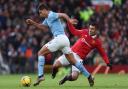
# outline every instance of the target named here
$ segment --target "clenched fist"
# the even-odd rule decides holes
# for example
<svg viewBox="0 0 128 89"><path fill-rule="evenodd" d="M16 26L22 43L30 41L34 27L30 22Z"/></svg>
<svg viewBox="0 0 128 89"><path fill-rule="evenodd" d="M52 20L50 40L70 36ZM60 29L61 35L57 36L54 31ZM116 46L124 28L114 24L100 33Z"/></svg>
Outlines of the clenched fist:
<svg viewBox="0 0 128 89"><path fill-rule="evenodd" d="M31 25L35 22L31 19L27 19L26 22L27 24Z"/></svg>

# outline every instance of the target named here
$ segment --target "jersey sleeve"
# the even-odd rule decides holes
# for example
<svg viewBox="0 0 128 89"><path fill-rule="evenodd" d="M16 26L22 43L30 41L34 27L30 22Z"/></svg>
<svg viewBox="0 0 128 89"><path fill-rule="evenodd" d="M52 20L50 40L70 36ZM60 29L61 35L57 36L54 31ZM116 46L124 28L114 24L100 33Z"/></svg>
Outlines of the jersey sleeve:
<svg viewBox="0 0 128 89"><path fill-rule="evenodd" d="M107 55L105 52L104 47L103 49L101 41L98 41L97 43L97 47L96 47L98 51L102 57L106 64L110 63Z"/></svg>
<svg viewBox="0 0 128 89"><path fill-rule="evenodd" d="M79 30L74 27L69 21L67 24L67 25L69 29L69 30L73 35L81 37L81 36L84 32L84 30Z"/></svg>

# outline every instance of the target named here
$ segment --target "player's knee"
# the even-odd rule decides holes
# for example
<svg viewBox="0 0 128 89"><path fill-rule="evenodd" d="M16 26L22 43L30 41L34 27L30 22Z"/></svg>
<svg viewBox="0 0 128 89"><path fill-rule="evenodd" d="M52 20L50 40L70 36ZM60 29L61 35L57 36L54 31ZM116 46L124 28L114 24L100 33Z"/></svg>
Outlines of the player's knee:
<svg viewBox="0 0 128 89"><path fill-rule="evenodd" d="M71 54L72 52L72 51L70 47L66 47L62 49L62 52L65 54Z"/></svg>
<svg viewBox="0 0 128 89"><path fill-rule="evenodd" d="M42 50L38 51L38 56L45 56L47 54L43 51Z"/></svg>
<svg viewBox="0 0 128 89"><path fill-rule="evenodd" d="M74 75L72 75L72 79L73 81L77 80L78 76Z"/></svg>
<svg viewBox="0 0 128 89"><path fill-rule="evenodd" d="M38 51L38 56L42 55L41 51Z"/></svg>
<svg viewBox="0 0 128 89"><path fill-rule="evenodd" d="M58 65L57 64L53 64L53 68L58 68Z"/></svg>
<svg viewBox="0 0 128 89"><path fill-rule="evenodd" d="M53 68L57 68L61 67L61 63L57 60L56 60L53 65Z"/></svg>
<svg viewBox="0 0 128 89"><path fill-rule="evenodd" d="M50 54L50 50L45 46L43 46L38 52L38 56L41 56L39 55L43 56L48 54L49 52Z"/></svg>
<svg viewBox="0 0 128 89"><path fill-rule="evenodd" d="M73 73L72 74L72 79L73 81L78 79L78 77L79 73L75 72Z"/></svg>

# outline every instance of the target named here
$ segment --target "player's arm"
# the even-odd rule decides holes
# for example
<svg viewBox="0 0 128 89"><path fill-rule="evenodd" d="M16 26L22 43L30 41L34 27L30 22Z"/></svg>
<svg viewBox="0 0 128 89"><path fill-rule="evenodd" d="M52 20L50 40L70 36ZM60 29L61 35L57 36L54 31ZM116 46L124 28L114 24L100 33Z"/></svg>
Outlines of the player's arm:
<svg viewBox="0 0 128 89"><path fill-rule="evenodd" d="M70 18L67 14L63 13L57 13L59 18L61 18L65 19L65 20L70 22L71 19Z"/></svg>
<svg viewBox="0 0 128 89"><path fill-rule="evenodd" d="M57 13L58 17L61 18L65 19L67 21L68 25L68 27L71 33L76 36L81 36L81 35L83 32L83 30L79 30L75 28L72 24L77 24L78 21L75 19L71 19L67 14L63 13Z"/></svg>
<svg viewBox="0 0 128 89"><path fill-rule="evenodd" d="M102 46L101 42L98 41L97 44L98 42L97 47L97 49L100 54L107 65L108 67L109 65L110 69L112 69L112 65L110 64L109 59L106 53L105 52L104 48Z"/></svg>
<svg viewBox="0 0 128 89"><path fill-rule="evenodd" d="M77 24L78 21L75 19L71 19L67 14L63 13L57 13L59 18L63 18L64 19L68 22L72 23L73 24Z"/></svg>
<svg viewBox="0 0 128 89"><path fill-rule="evenodd" d="M67 25L69 29L69 30L73 35L78 36L80 37L84 32L84 30L80 30L75 28L69 21L67 24Z"/></svg>
<svg viewBox="0 0 128 89"><path fill-rule="evenodd" d="M32 25L33 25L39 29L46 31L47 31L48 28L49 27L43 24L38 23L32 20L33 19L28 19L26 20L27 24Z"/></svg>

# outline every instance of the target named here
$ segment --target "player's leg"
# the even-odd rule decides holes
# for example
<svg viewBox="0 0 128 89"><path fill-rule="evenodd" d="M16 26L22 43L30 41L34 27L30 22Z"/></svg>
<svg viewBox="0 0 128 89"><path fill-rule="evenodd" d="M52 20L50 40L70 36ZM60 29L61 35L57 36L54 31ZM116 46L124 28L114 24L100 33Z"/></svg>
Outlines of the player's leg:
<svg viewBox="0 0 128 89"><path fill-rule="evenodd" d="M72 65L71 68L71 73L70 74L65 76L59 83L59 85L61 85L65 83L67 81L73 81L77 80L78 77L80 72L79 69ZM82 59L79 58L76 53L73 53L74 56L76 60L82 62ZM66 61L68 61L67 58Z"/></svg>
<svg viewBox="0 0 128 89"><path fill-rule="evenodd" d="M61 85L65 83L67 81L73 81L77 80L80 73L79 69L74 66L72 66L72 70L70 75L66 75L59 83L59 85ZM91 87L92 86L94 85L94 80L93 76L90 75L88 78L88 81Z"/></svg>
<svg viewBox="0 0 128 89"><path fill-rule="evenodd" d="M56 77L56 73L57 73L59 68L62 67L64 67L70 65L70 64L66 58L65 55L63 55L59 57L54 63L52 69L52 78L54 79Z"/></svg>
<svg viewBox="0 0 128 89"><path fill-rule="evenodd" d="M72 70L71 70L71 73L69 75L67 75L65 77L59 81L59 85L61 85L64 84L66 81L74 81L78 79L78 76L79 76L80 72L77 68L74 66L74 68L73 68L73 65L72 68L71 68ZM75 68L75 69L74 69Z"/></svg>
<svg viewBox="0 0 128 89"><path fill-rule="evenodd" d="M39 85L40 82L44 80L45 80L44 75L44 68L45 60L45 56L43 56L51 52L49 50L46 46L43 46L38 53L38 77L35 83L34 82L34 86Z"/></svg>
<svg viewBox="0 0 128 89"><path fill-rule="evenodd" d="M57 60L56 60L53 65L52 70L52 79L54 79L55 78L58 71L58 69L63 65Z"/></svg>
<svg viewBox="0 0 128 89"><path fill-rule="evenodd" d="M94 78L90 73L89 77L87 77L89 83L91 87L94 85ZM80 70L74 66L72 66L72 72L76 71L76 72L80 73ZM81 63L82 63L83 66L83 61L82 60L78 55L74 55L75 57L76 58L80 60L77 60ZM74 76L72 77L76 78ZM75 75L77 74L73 74Z"/></svg>
<svg viewBox="0 0 128 89"><path fill-rule="evenodd" d="M34 86L39 85L40 82L44 80L44 69L45 59L45 55L51 52L57 51L58 49L58 44L57 39L54 39L52 40L42 47L38 53L38 78L36 82L35 81Z"/></svg>
<svg viewBox="0 0 128 89"><path fill-rule="evenodd" d="M82 73L84 76L88 78L91 74L88 72L81 62L77 61L73 55L74 54L70 52L72 51L68 51L72 49L68 48L64 48L64 51L63 52L70 63L77 67Z"/></svg>
<svg viewBox="0 0 128 89"><path fill-rule="evenodd" d="M45 58L45 54L46 54L50 53L49 49L45 46L43 46L38 53L38 75L39 77L43 76L44 72L43 69L44 71Z"/></svg>
<svg viewBox="0 0 128 89"><path fill-rule="evenodd" d="M69 62L78 68L82 73L85 77L89 77L91 75L86 69L81 62L77 61L76 61L75 57L74 57L71 49L70 48L70 44L69 40L66 36L62 38L61 41L64 45L62 49L61 48L62 52L66 55L65 56Z"/></svg>
<svg viewBox="0 0 128 89"><path fill-rule="evenodd" d="M54 63L52 69L52 79L54 79L55 78L59 68L63 66L62 65L60 61L58 60L62 58L62 56L58 58Z"/></svg>
<svg viewBox="0 0 128 89"><path fill-rule="evenodd" d="M93 86L94 85L94 79L93 76L86 70L86 68L83 66L83 63L81 61L78 61L77 59L80 59L80 57L78 55L75 54L74 56L72 53L66 52L67 51L71 49L65 48L63 52L65 53L66 58L67 58L71 64L72 64L82 72L83 75L88 78L90 84L90 86ZM66 50L67 49L67 50ZM65 52L64 51L65 51ZM66 54L67 53L67 54Z"/></svg>

